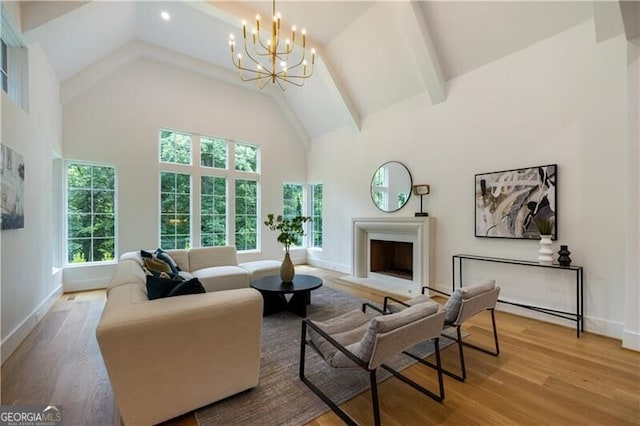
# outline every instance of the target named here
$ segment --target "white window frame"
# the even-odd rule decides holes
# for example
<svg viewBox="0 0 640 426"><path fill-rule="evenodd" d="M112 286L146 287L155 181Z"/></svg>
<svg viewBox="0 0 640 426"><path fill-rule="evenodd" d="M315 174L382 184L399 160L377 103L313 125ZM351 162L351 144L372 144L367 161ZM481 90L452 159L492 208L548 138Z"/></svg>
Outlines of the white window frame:
<svg viewBox="0 0 640 426"><path fill-rule="evenodd" d="M257 144L208 134L175 129L168 127L162 127L157 131L158 161L158 172L164 172L182 173L191 175L191 196L190 235L191 247L201 247L201 176L224 177L227 182L227 212L226 216L227 226L227 244L235 247L235 213L236 209L235 202L235 180L241 179L257 181L256 229L256 248L248 250L238 250L239 253L257 253L261 251L262 228L260 225L262 192L261 187L261 146ZM168 163L160 161L160 135L162 130L186 134L191 137L191 164ZM227 164L225 169L205 166L201 166L201 138L224 140L227 145ZM256 172L251 172L235 170L235 148L236 144L254 147L257 151L256 166ZM158 241L161 241L160 237L161 225L160 182L158 182ZM160 173L157 173L158 179L160 179Z"/></svg>
<svg viewBox="0 0 640 426"><path fill-rule="evenodd" d="M63 182L63 227L63 246L62 255L65 259L61 262L64 268L75 268L89 266L114 264L118 263L119 255L119 243L118 236L119 232L118 195L118 170L115 164L101 163L64 159ZM68 242L69 238L68 231L68 169L70 164L77 164L89 166L106 167L112 167L114 170L114 256L113 260L105 261L89 261L81 263L75 263L69 262L69 258L68 254L69 246Z"/></svg>

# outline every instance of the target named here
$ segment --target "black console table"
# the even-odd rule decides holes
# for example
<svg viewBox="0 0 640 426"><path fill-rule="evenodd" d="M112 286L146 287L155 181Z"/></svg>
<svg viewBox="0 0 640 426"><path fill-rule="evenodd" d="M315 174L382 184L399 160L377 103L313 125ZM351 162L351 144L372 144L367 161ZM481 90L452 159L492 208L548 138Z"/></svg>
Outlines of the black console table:
<svg viewBox="0 0 640 426"><path fill-rule="evenodd" d="M576 329L577 337L580 338L580 332L584 330L584 305L583 284L584 276L583 267L575 265L566 266L562 266L558 264L543 264L533 261L518 260L480 256L461 254L457 254L452 256L452 275L453 283L452 288L454 292L456 288L456 258L458 261L458 270L459 286L463 287L462 272L462 266L463 260L481 261L544 268L576 272L576 312L569 312L556 310L502 300L497 300L500 302L528 309L566 319L576 322Z"/></svg>

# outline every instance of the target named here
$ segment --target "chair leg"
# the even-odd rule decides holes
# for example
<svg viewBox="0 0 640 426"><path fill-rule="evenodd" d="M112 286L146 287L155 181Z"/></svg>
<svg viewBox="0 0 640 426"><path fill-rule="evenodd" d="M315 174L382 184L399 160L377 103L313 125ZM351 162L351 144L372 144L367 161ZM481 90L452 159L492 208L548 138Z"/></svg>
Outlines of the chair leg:
<svg viewBox="0 0 640 426"><path fill-rule="evenodd" d="M497 330L495 322L495 314L494 309L489 309L491 315L493 331L495 347L494 351L479 346L466 342L462 343L466 346L477 350L490 355L495 356L499 356L499 346L498 339Z"/></svg>
<svg viewBox="0 0 640 426"><path fill-rule="evenodd" d="M349 426L357 426L357 423L343 410L336 404L307 378L306 378L304 373L305 369L306 341L306 331L307 325L305 321L302 321L301 346L299 376L301 381L310 389L326 404ZM377 387L376 389L376 405L377 403Z"/></svg>
<svg viewBox="0 0 640 426"><path fill-rule="evenodd" d="M381 422L378 396L376 370L370 370L370 374L371 390L373 411L374 423L375 426L380 426Z"/></svg>
<svg viewBox="0 0 640 426"><path fill-rule="evenodd" d="M444 400L445 396L444 388L443 375L439 345L439 340L437 337L434 341L436 360L437 372L439 385L439 389L441 400Z"/></svg>
<svg viewBox="0 0 640 426"><path fill-rule="evenodd" d="M444 401L444 384L442 375L443 371L441 364L441 361L439 345L439 338L433 339L436 358L436 364L432 364L432 363L423 359L418 356L406 351L403 351L404 354L427 366L436 369L438 375L439 389L439 395L418 384L399 372L384 364L381 365L384 369L390 372L399 379L424 394L439 402Z"/></svg>
<svg viewBox="0 0 640 426"><path fill-rule="evenodd" d="M459 350L460 362L461 370L462 374L460 379L458 380L462 381L466 381L466 370L464 357L463 348L464 345L462 341L461 330L461 326L457 326L456 328L457 334L457 341Z"/></svg>
<svg viewBox="0 0 640 426"><path fill-rule="evenodd" d="M461 339L460 337L457 339L443 334L442 337L452 340L458 344L461 362L462 375L459 375L451 371L447 370L440 365L440 366L418 356L406 351L403 351L404 354L408 356L425 365L437 370L440 369L443 374L448 376L456 380L461 382L465 381L466 377L466 372L464 363L464 359L463 350L460 343ZM437 363L440 356L439 349L436 353L436 361Z"/></svg>

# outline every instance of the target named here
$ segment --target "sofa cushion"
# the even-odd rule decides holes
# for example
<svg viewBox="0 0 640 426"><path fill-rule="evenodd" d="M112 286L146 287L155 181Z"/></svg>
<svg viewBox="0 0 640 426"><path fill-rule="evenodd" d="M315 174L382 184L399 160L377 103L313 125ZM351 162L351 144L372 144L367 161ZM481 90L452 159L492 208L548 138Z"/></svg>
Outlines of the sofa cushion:
<svg viewBox="0 0 640 426"><path fill-rule="evenodd" d="M274 275L278 275L280 271L281 264L282 263L274 260L260 260L258 261L253 261L239 264L239 266L249 272L252 281L267 276Z"/></svg>
<svg viewBox="0 0 640 426"><path fill-rule="evenodd" d="M200 269L192 272L194 277L198 278L207 291L216 291L232 289L246 288L250 288L250 277L247 271L237 266L219 266L208 268Z"/></svg>
<svg viewBox="0 0 640 426"><path fill-rule="evenodd" d="M226 266L238 266L238 262L236 248L232 246L223 246L221 247L216 247L194 248L188 250L190 272L194 272L198 270L211 267Z"/></svg>

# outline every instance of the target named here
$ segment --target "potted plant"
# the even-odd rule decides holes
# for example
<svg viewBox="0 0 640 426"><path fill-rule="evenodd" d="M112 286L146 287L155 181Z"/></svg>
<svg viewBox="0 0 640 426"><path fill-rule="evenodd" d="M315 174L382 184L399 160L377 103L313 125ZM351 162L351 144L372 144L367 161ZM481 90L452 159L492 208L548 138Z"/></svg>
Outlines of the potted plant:
<svg viewBox="0 0 640 426"><path fill-rule="evenodd" d="M539 218L534 220L534 222L539 232L540 236L540 246L538 259L539 263L546 264L551 264L553 260L551 246L552 243L551 238L553 233L554 225L554 221L549 218Z"/></svg>
<svg viewBox="0 0 640 426"><path fill-rule="evenodd" d="M294 266L291 260L289 251L292 244L295 244L301 237L305 235L304 230L304 223L311 221L311 217L303 216L298 216L291 218L285 218L281 215L276 216L271 213L267 215L267 220L263 222L271 231L279 231L277 241L284 245L285 251L285 256L280 269L280 275L283 282L288 283L292 282L295 273Z"/></svg>

